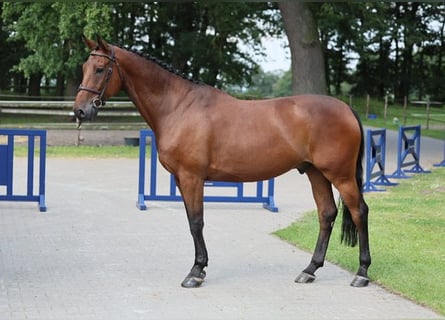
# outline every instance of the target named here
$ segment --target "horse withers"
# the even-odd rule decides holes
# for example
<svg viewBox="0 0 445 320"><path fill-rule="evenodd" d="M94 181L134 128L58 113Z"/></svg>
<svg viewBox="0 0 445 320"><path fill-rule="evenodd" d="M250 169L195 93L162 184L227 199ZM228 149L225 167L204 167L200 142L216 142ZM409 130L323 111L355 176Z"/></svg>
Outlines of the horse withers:
<svg viewBox="0 0 445 320"><path fill-rule="evenodd" d="M203 189L205 180L242 182L266 180L295 168L309 177L318 213L320 228L315 250L310 263L294 281L300 283L314 282L316 270L324 264L325 256L334 222L338 211L333 194L332 185L339 191L343 208L342 241L352 246L359 242L359 269L351 284L358 287L365 286L369 283L367 271L371 261L368 237L368 208L363 198L362 185L363 130L359 118L348 105L332 97L317 95L303 95L263 100L243 100L237 99L218 89L189 79L171 70L151 57L146 57L110 44L98 37L97 42L84 38L84 42L91 51L88 59L83 65L83 79L75 100L74 111L79 122L94 118L107 99L122 90L126 92L156 136L160 162L174 177L182 195L195 248L195 255L193 267L182 283L182 287L199 287L205 279L208 255L203 235Z"/></svg>

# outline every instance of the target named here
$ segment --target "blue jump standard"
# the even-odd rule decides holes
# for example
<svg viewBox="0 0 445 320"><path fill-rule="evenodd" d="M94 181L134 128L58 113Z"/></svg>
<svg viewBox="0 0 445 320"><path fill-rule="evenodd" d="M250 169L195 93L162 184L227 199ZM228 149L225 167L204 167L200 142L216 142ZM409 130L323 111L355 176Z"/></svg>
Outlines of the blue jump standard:
<svg viewBox="0 0 445 320"><path fill-rule="evenodd" d="M378 191L385 191L385 189L380 189L376 186L394 186L398 184L391 182L385 174L386 152L386 129L382 129L378 130L368 130L366 140L366 173L365 182L363 188L363 192Z"/></svg>
<svg viewBox="0 0 445 320"><path fill-rule="evenodd" d="M182 201L182 197L175 191L177 190L174 176L170 174L170 190L168 194L159 194L157 191L157 150L155 138L153 131L149 130L140 130L139 161L139 182L137 207L141 210L146 210L147 208L145 201ZM212 187L235 188L236 196L216 196L204 195L203 201L208 202L227 202L250 203L263 203L263 208L273 212L278 212L278 207L275 206L274 195L274 179L267 180L267 194L264 195L264 181L260 181L256 183L256 195L252 196L248 196L244 194L244 183L212 181L205 181L204 188ZM151 137L150 183L149 194L145 194L145 164L147 137Z"/></svg>
<svg viewBox="0 0 445 320"><path fill-rule="evenodd" d="M0 201L13 201L34 202L38 202L39 209L42 213L47 210L45 202L45 186L46 164L46 130L4 129L0 129L0 136L7 136L7 143L0 145L0 186L6 186L6 195L0 195ZM14 194L14 176L13 172L14 164L14 144L16 136L24 136L28 138L27 151L28 156L27 167L27 190L25 195L21 194ZM39 147L39 169L38 194L34 194L34 169L35 141L35 137L39 137L40 142Z"/></svg>
<svg viewBox="0 0 445 320"><path fill-rule="evenodd" d="M398 144L397 159L397 170L389 177L398 179L405 178L410 178L406 173L430 173L431 171L424 170L420 165L420 145L421 129L419 124L418 126L414 126L400 127L399 130ZM409 169L403 169L410 166L413 166ZM413 159L409 161L409 156Z"/></svg>

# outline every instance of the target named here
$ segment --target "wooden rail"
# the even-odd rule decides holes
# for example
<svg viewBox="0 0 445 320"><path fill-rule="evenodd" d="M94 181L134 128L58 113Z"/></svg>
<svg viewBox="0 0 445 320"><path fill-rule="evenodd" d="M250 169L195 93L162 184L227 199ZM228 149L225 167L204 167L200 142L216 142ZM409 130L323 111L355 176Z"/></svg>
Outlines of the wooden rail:
<svg viewBox="0 0 445 320"><path fill-rule="evenodd" d="M131 101L107 101L107 105L100 110L100 116L109 117L113 117L112 121L105 122L101 121L97 122L86 122L82 124L82 128L88 130L133 130L146 129L147 125ZM74 114L72 109L74 104L74 100L46 101L38 101L0 100L0 117L7 114L11 114L19 116L24 115L36 115L59 116L64 116L74 118ZM76 122L46 122L44 123L29 123L25 124L26 128L41 129L76 129ZM120 117L136 117L140 117L140 121L128 121L117 119ZM2 124L1 128L17 128L18 124Z"/></svg>
<svg viewBox="0 0 445 320"><path fill-rule="evenodd" d="M18 114L41 115L75 116L72 110L74 102L72 101L0 101L0 113L9 114ZM105 108L101 110L101 115L114 117L113 116L119 117L124 116L140 116L140 113L135 108L132 102L128 101L107 101L107 104Z"/></svg>

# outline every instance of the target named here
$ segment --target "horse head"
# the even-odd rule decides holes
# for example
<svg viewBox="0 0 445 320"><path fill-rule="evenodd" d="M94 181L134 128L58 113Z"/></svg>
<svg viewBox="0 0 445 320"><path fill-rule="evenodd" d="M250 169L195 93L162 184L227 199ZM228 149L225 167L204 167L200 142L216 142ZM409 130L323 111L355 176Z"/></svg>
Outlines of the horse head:
<svg viewBox="0 0 445 320"><path fill-rule="evenodd" d="M96 41L88 39L83 36L83 40L86 45L91 51L89 57L83 65L83 79L79 86L74 105L74 112L79 122L94 119L98 112L99 108L103 106L108 98L118 93L122 86L122 81L120 68L116 58L114 47L98 36ZM118 72L113 72L115 65Z"/></svg>

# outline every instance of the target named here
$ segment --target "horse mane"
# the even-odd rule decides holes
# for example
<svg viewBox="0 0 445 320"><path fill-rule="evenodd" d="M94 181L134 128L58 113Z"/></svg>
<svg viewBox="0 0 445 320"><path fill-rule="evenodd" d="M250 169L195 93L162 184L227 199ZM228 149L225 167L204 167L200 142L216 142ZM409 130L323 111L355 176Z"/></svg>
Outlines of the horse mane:
<svg viewBox="0 0 445 320"><path fill-rule="evenodd" d="M141 52L133 49L123 48L123 49L135 54L139 56L144 59L154 63L161 67L165 70L186 80L191 82L195 84L201 85L205 84L201 81L197 80L182 72L173 67L171 64L167 63L152 55L144 53Z"/></svg>

